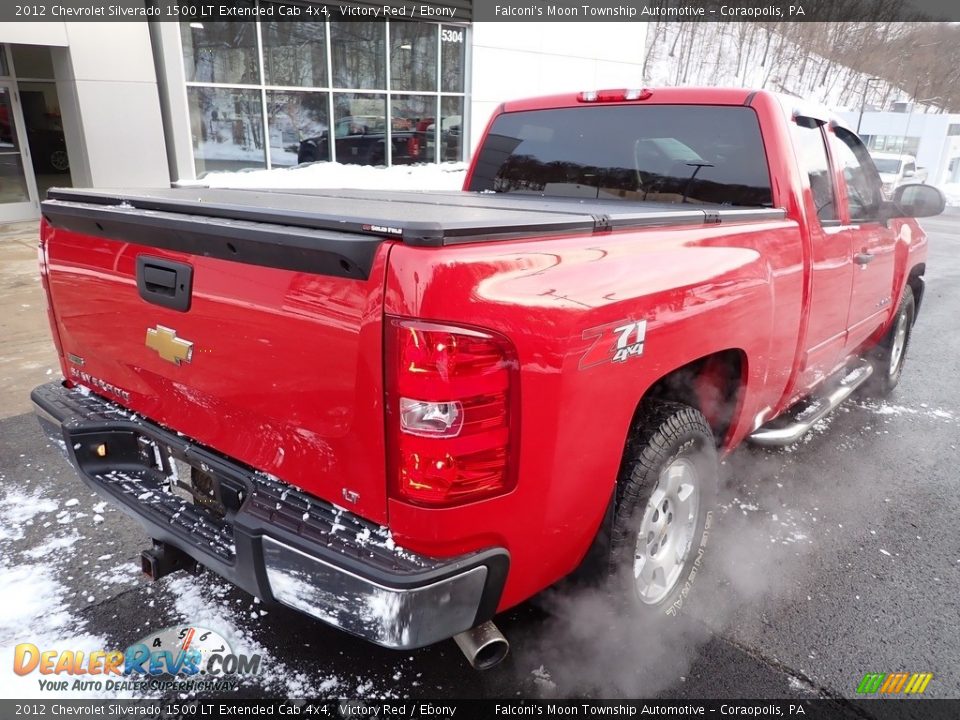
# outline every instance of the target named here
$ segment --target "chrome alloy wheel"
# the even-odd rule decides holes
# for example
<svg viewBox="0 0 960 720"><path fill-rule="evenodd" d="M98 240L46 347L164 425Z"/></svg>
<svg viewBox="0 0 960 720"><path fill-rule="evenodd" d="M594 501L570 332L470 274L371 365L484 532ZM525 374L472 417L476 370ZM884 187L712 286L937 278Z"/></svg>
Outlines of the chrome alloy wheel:
<svg viewBox="0 0 960 720"><path fill-rule="evenodd" d="M901 312L898 317L891 350L888 372L891 377L895 375L901 363L906 342L908 327L908 322L907 313Z"/></svg>
<svg viewBox="0 0 960 720"><path fill-rule="evenodd" d="M660 474L657 485L645 509L636 542L633 568L636 589L640 600L646 604L657 604L675 588L691 550L697 525L700 497L700 484L696 468L688 458L677 458L664 468Z"/></svg>

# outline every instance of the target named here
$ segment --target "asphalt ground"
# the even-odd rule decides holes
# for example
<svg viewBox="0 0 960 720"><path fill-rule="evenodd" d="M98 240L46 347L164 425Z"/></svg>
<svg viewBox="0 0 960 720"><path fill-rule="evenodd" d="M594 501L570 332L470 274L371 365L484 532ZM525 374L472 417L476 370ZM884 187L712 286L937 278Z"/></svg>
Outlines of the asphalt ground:
<svg viewBox="0 0 960 720"><path fill-rule="evenodd" d="M407 654L379 649L286 609L269 609L207 571L194 576L181 571L152 584L138 576L138 556L149 540L135 523L90 493L42 435L31 414L16 414L0 422L0 698L39 694L35 678L13 678L4 649L17 642L63 642L122 649L155 629L188 623L216 630L238 648L263 654L263 674L245 678L233 693L238 697L324 695L397 698L492 697L831 698L842 711L866 672L933 672L927 697L960 697L960 551L957 452L960 434L960 214L923 221L930 237L927 289L900 386L885 403L850 400L793 447L774 452L743 448L729 458L704 562L681 618L631 624L596 592L552 592L499 617L497 623L513 645L509 658L485 674L471 670L452 641Z"/></svg>

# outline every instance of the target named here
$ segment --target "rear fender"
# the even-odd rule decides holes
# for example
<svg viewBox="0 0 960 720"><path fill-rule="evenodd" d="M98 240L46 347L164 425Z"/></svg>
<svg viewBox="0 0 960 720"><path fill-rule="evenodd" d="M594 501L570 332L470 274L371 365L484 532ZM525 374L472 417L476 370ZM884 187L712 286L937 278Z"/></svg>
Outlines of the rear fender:
<svg viewBox="0 0 960 720"><path fill-rule="evenodd" d="M725 443L732 446L750 430L757 407L773 405L782 394L796 347L803 284L797 225L790 220L745 225L684 227L610 232L592 236L546 236L435 249L398 245L391 252L385 291L385 311L390 314L491 329L513 341L520 367L521 424L517 487L508 494L461 507L425 509L390 500L390 528L401 545L426 554L447 555L491 544L508 548L513 563L501 610L569 574L586 554L602 522L623 455L624 443L638 403L658 380L703 357L738 347L751 362L742 364L745 375ZM702 380L699 394L708 395L708 381Z"/></svg>

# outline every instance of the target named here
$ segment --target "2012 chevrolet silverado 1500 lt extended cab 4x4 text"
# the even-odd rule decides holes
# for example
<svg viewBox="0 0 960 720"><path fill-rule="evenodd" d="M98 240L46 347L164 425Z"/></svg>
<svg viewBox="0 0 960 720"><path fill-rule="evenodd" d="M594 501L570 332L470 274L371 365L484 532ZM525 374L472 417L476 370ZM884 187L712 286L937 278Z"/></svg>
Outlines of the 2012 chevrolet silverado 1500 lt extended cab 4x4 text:
<svg viewBox="0 0 960 720"><path fill-rule="evenodd" d="M632 612L677 615L695 580L722 457L747 439L766 445L787 445L855 390L883 395L897 384L924 288L926 236L912 218L941 212L944 199L934 187L907 184L885 201L877 172L859 138L826 112L792 97L733 89L655 89L588 92L506 103L497 110L473 159L462 193L335 190L52 190L42 207L40 263L64 379L33 390L39 420L58 439L85 482L139 519L155 542L143 555L144 570L154 578L195 560L268 602L278 602L386 647L416 648L455 636L473 664L484 668L500 660L507 646L490 619L572 574L600 569Z"/></svg>

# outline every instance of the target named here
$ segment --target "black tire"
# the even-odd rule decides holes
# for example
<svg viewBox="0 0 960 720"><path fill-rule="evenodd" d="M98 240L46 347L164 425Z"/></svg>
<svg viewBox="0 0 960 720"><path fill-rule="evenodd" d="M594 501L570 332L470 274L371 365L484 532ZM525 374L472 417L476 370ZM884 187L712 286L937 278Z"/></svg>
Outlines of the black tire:
<svg viewBox="0 0 960 720"><path fill-rule="evenodd" d="M713 434L703 415L692 407L676 402L650 401L642 408L636 433L628 444L624 466L618 482L617 499L611 542L611 570L615 587L632 612L643 615L665 614L675 616L680 611L702 566L710 530L718 483L719 465ZM671 497L664 493L670 484L667 471L674 476L679 468L682 473L691 472L697 488L698 500L694 511L678 499L663 507L662 501ZM635 579L635 568L644 574L666 558L676 557L677 548L683 548L684 559L672 561L671 577L676 573L672 582L661 572L664 583ZM641 528L648 528L643 531L643 552L639 551ZM659 496L657 509L650 506L655 494ZM652 589L644 598L641 583ZM666 553L658 558L656 552Z"/></svg>
<svg viewBox="0 0 960 720"><path fill-rule="evenodd" d="M908 350L915 318L915 299L911 288L907 286L896 314L887 333L878 345L866 356L873 368L873 374L862 387L862 395L866 397L883 398L890 394L899 383ZM902 326L904 334L901 346L897 351L898 336Z"/></svg>
<svg viewBox="0 0 960 720"><path fill-rule="evenodd" d="M69 160L66 150L60 150L55 150L50 154L49 163L52 169L58 172L65 173L70 169Z"/></svg>
<svg viewBox="0 0 960 720"><path fill-rule="evenodd" d="M303 143L299 146L297 164L302 164L315 162L319 160L319 151L315 144L309 143Z"/></svg>

